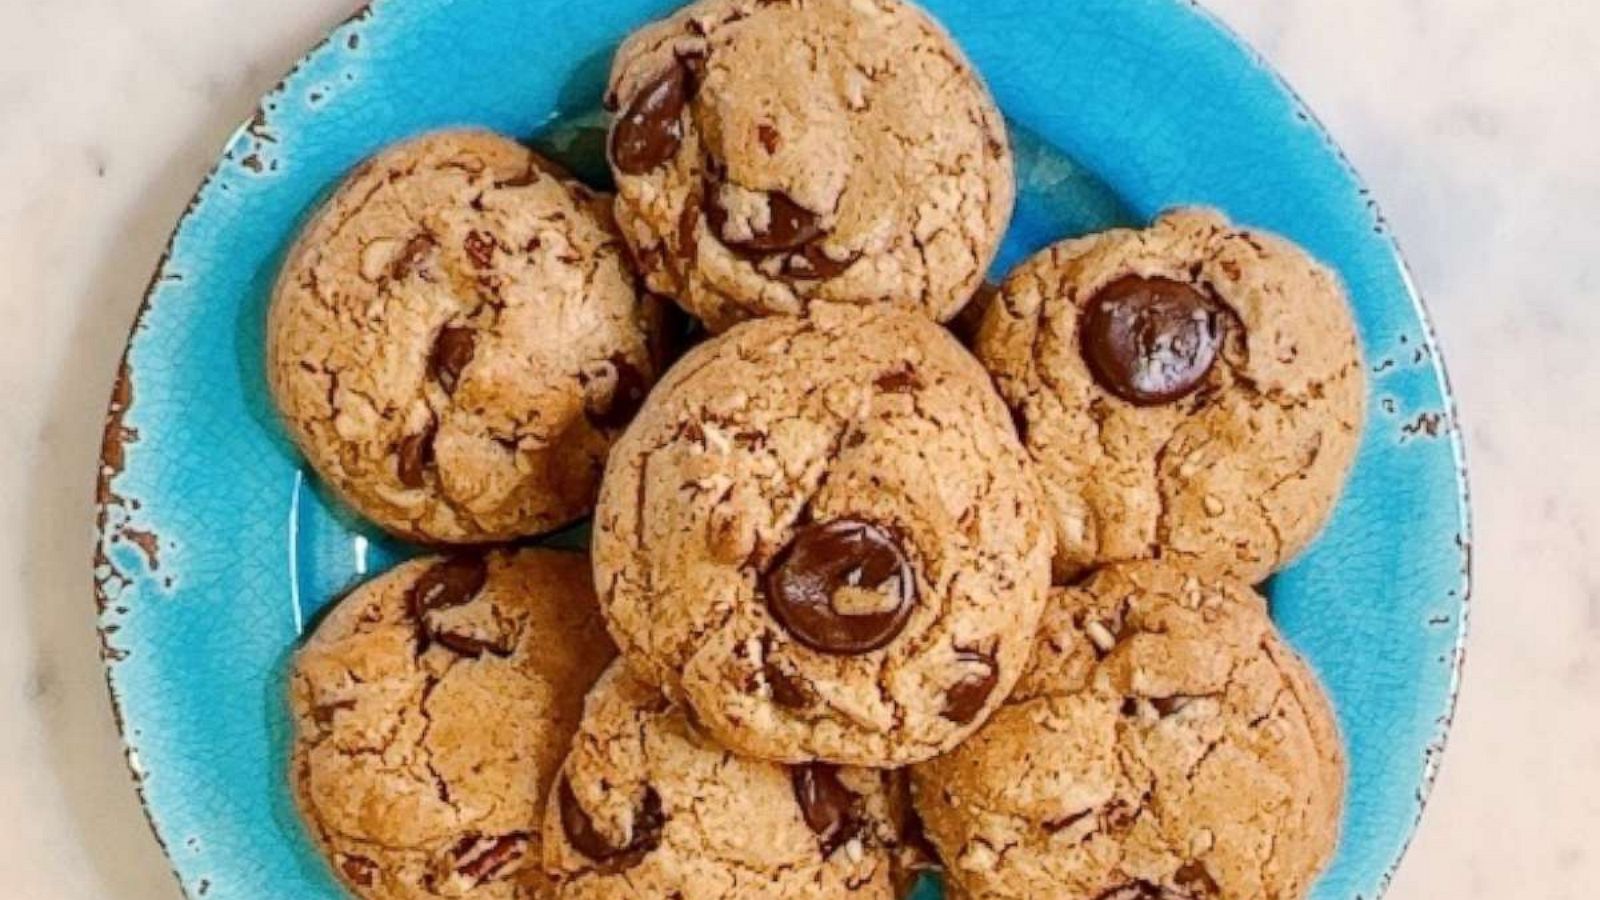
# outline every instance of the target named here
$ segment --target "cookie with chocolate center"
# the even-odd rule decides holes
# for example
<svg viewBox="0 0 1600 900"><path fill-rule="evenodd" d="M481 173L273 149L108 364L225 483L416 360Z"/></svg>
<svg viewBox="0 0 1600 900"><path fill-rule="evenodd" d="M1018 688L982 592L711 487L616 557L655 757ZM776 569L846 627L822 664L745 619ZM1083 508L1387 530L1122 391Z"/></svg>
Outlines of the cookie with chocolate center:
<svg viewBox="0 0 1600 900"><path fill-rule="evenodd" d="M1290 561L1317 534L1332 512L1358 447L1365 410L1365 378L1361 353L1345 292L1334 274L1284 239L1232 225L1215 212L1186 210L1165 214L1147 231L1118 230L1061 243L1040 253L1011 274L988 306L973 345L1011 408L1048 496L1059 539L1054 575L1066 584L1097 564L1166 557L1257 582Z"/></svg>
<svg viewBox="0 0 1600 900"><path fill-rule="evenodd" d="M1052 538L1037 486L1005 409L981 368L946 331L919 315L881 307L820 304L806 320L779 317L744 323L690 352L652 395L610 460L593 531L597 581L609 626L636 673L694 711L706 730L740 753L783 761L892 766L927 758L959 743L1001 701L1021 672L1048 583Z"/></svg>

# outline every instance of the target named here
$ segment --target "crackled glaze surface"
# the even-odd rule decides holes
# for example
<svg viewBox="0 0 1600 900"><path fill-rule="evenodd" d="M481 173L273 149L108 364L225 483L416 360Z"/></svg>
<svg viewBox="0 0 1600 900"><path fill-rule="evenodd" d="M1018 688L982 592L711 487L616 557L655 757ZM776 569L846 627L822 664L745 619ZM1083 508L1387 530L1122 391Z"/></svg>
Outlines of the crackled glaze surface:
<svg viewBox="0 0 1600 900"><path fill-rule="evenodd" d="M407 553L339 510L305 473L272 413L262 372L264 308L276 268L302 218L350 165L390 141L429 128L470 122L521 135L560 133L556 148L596 171L594 121L611 49L632 27L671 8L666 0L635 0L594 6L578 17L556 2L384 1L339 28L299 66L236 137L179 228L136 328L108 421L96 576L111 677L140 789L188 893L209 898L338 897L293 814L287 787L286 659L310 617L358 575L379 571ZM930 4L985 74L1010 121L1019 159L1019 208L995 271L1064 236L1144 220L1174 203L1204 203L1299 241L1343 276L1352 294L1372 383L1367 428L1350 485L1330 527L1298 563L1267 586L1279 625L1327 681L1350 745L1351 791L1340 851L1316 898L1371 898L1381 891L1414 826L1448 724L1464 622L1468 542L1457 430L1431 337L1380 215L1329 141L1266 67L1191 5L1169 1L1082 0L1068 5L1009 0L979 5L944 0ZM527 34L562 36L530 49Z"/></svg>

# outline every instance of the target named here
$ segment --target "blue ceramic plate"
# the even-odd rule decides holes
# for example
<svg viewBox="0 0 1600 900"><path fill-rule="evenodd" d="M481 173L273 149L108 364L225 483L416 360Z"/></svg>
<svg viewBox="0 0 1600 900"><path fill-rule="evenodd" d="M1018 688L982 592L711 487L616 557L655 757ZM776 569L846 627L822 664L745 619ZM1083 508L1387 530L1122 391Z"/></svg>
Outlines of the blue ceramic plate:
<svg viewBox="0 0 1600 900"><path fill-rule="evenodd" d="M299 223L348 168L386 143L436 127L472 123L531 138L590 174L600 167L598 102L612 49L632 28L671 9L675 0L609 0L577 7L557 0L382 0L333 31L269 96L233 139L178 228L135 327L107 425L96 580L109 676L135 775L155 827L189 896L221 900L340 897L297 822L286 786L285 662L307 622L340 590L408 552L335 507L308 474L275 420L263 376L263 317L273 276ZM1192 4L1170 0L934 0L929 4L972 55L1011 121L1019 153L1020 205L997 271L1052 241L1107 226L1141 222L1175 203L1204 203L1297 240L1342 273L1354 301L1374 391L1364 445L1344 500L1322 540L1269 587L1279 623L1322 674L1335 699L1349 745L1352 773L1342 849L1315 897L1346 900L1380 895L1415 826L1449 722L1464 636L1469 545L1461 450L1442 369L1428 325L1382 218L1334 145L1266 64Z"/></svg>

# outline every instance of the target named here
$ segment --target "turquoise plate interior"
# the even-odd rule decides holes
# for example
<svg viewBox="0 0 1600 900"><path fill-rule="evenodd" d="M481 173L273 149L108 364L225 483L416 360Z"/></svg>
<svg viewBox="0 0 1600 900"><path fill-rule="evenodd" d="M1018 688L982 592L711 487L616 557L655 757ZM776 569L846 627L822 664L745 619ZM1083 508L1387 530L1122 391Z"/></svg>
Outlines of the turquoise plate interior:
<svg viewBox="0 0 1600 900"><path fill-rule="evenodd" d="M435 127L474 123L528 138L601 178L599 99L612 48L636 25L670 10L674 0L615 0L577 5L556 0L381 0L338 28L297 66L236 135L179 226L133 332L107 426L95 575L109 676L136 778L156 830L188 895L216 900L340 897L297 823L286 788L285 662L306 624L338 592L409 553L337 508L309 476L275 420L263 376L263 315L276 268L300 221L347 168L389 142ZM1349 286L1365 346L1373 396L1361 456L1333 522L1312 550L1268 585L1277 618L1291 641L1311 659L1334 696L1349 747L1352 774L1341 852L1314 894L1320 900L1374 898L1383 891L1421 812L1451 715L1465 627L1469 549L1464 472L1450 398L1431 332L1381 215L1330 139L1266 64L1194 5L1174 0L932 0L930 4L983 70L1011 123L1019 151L1020 203L997 272L1053 240L1112 225L1141 222L1175 203L1211 203L1243 222L1288 234L1338 270ZM930 878L918 897L939 896Z"/></svg>

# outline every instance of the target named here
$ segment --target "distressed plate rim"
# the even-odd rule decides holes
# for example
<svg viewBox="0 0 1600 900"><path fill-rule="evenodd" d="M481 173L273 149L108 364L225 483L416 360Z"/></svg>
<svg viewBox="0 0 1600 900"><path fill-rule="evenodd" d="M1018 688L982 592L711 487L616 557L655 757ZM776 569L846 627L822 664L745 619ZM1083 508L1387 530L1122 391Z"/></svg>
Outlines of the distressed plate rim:
<svg viewBox="0 0 1600 900"><path fill-rule="evenodd" d="M1385 872L1375 900L1382 899L1413 844L1433 792L1454 726L1466 661L1472 605L1473 563L1473 522L1469 468L1465 444L1460 431L1459 409L1449 369L1431 312L1406 255L1393 231L1386 230L1382 238L1394 259L1423 333L1423 344L1432 350L1436 378L1449 424L1448 436L1455 464L1460 549L1462 556L1458 604L1460 612L1453 644L1448 700L1438 729L1430 743L1419 792L1417 808L1404 841ZM1174 0L1188 5L1247 56L1255 67L1268 75L1296 111L1310 122L1321 141L1360 190L1372 197L1369 184L1317 113L1270 60L1229 23L1198 0ZM1386 221L1380 203L1373 199L1373 215L1380 221Z"/></svg>
<svg viewBox="0 0 1600 900"><path fill-rule="evenodd" d="M112 483L124 470L138 443L124 425L124 417L133 404L135 377L128 360L169 268L176 245L190 219L225 167L237 163L229 151L265 119L268 106L285 94L293 77L327 50L352 25L372 19L395 0L364 0L354 11L328 28L326 35L305 51L257 102L253 110L227 138L173 226L135 312L110 393L104 425L95 490L95 530L92 568L97 627L111 708L128 771L143 814L177 884L187 897L205 893L186 881L177 866L160 817L146 793L137 747L130 734L124 702L114 676L121 655L104 618L113 601L107 590L114 580L131 581L106 554L113 538L131 539L151 556L145 541L154 541L154 535L111 527L111 508L124 502ZM1466 659L1473 595L1473 521L1468 461L1460 429L1458 405L1434 321L1404 253L1391 229L1382 229L1383 248L1392 256L1421 332L1421 346L1429 351L1446 428L1441 437L1448 441L1454 462L1456 515L1461 566L1455 603L1459 613L1452 642L1447 700L1428 745L1414 813L1401 846L1387 866L1373 900L1385 894L1417 834L1418 827L1432 795L1454 725ZM1158 0L1171 6L1189 9L1243 54L1251 66L1270 79L1294 112L1313 128L1318 139L1361 192L1371 198L1367 183L1320 118L1271 62L1237 31L1199 0ZM1370 201L1373 219L1385 223L1380 204Z"/></svg>

